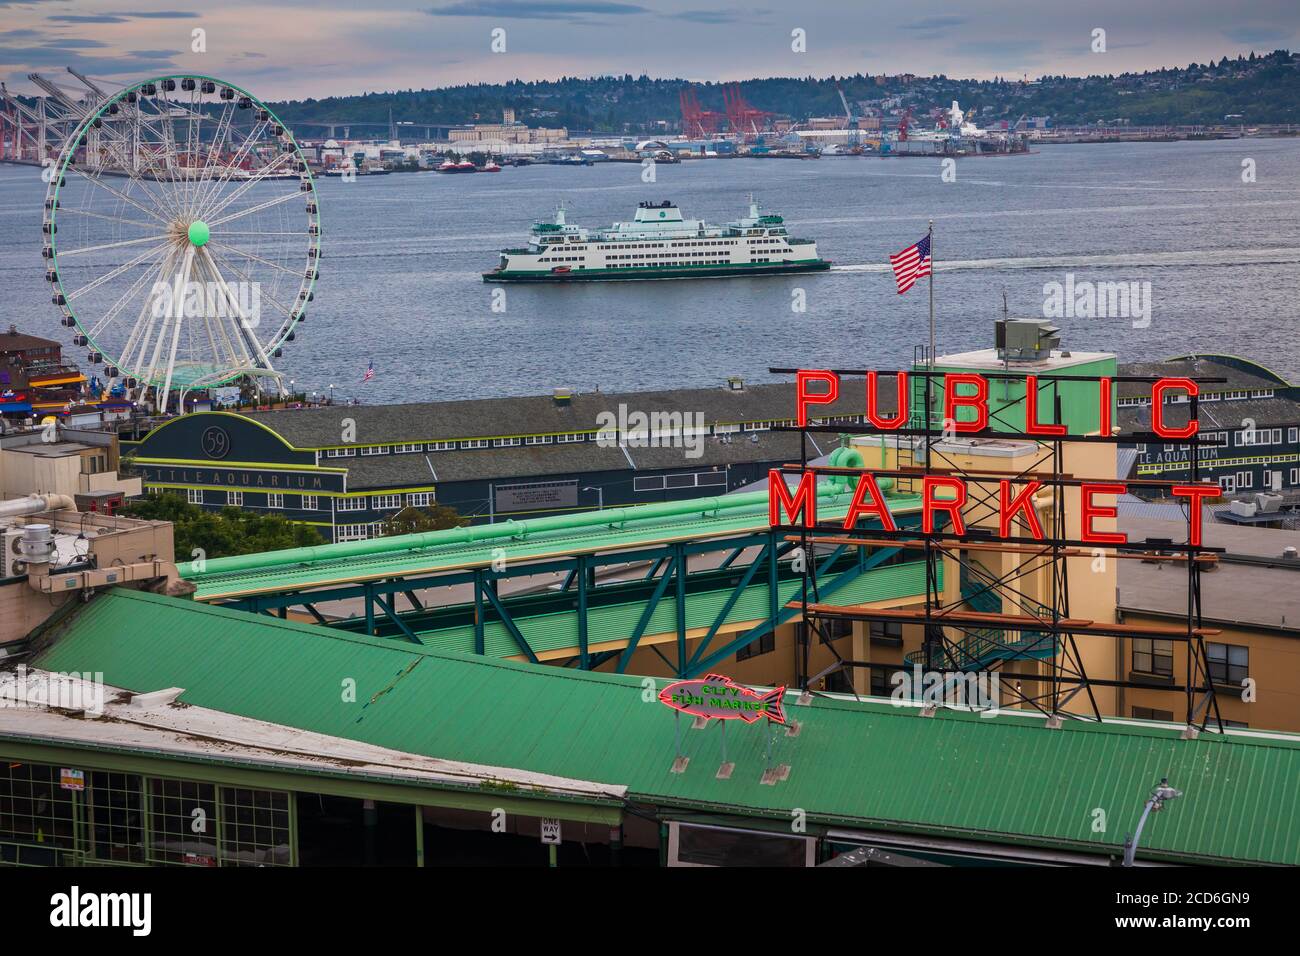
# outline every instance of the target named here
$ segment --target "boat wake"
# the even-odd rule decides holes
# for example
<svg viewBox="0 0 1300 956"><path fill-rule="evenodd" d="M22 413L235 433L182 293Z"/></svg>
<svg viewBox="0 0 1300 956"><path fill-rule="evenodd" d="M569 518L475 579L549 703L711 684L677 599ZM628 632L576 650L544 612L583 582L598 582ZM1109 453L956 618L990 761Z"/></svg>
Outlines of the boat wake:
<svg viewBox="0 0 1300 956"><path fill-rule="evenodd" d="M1228 266L1258 264L1283 264L1300 262L1300 246L1267 249L1251 248L1246 249L1077 255L996 258L967 260L939 260L935 271L1085 268L1115 266L1151 267L1172 266ZM831 272L854 273L890 272L890 264L886 263L833 264Z"/></svg>

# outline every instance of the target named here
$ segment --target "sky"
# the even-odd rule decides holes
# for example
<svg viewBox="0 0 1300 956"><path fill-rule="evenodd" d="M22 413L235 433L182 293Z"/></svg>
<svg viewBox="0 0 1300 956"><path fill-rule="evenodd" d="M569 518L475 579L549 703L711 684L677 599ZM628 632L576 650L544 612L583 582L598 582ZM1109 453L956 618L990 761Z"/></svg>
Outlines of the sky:
<svg viewBox="0 0 1300 956"><path fill-rule="evenodd" d="M979 78L1127 72L1300 46L1300 3L1295 0L992 0L881 2L874 0L821 0L682 3L677 0L206 0L0 0L0 75L12 91L35 92L25 76L33 71L56 76L70 65L92 78L118 84L183 70L211 75L240 84L267 101L484 82L625 73L715 81L768 76L903 73ZM1105 52L1094 52L1094 30L1105 30ZM802 31L804 49L797 52L794 31Z"/></svg>

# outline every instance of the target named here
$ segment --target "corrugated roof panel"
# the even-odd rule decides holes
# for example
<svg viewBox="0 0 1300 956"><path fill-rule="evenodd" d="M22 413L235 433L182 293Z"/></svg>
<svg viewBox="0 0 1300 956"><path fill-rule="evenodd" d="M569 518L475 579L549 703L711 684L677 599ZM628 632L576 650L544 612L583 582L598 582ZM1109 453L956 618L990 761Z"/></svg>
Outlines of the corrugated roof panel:
<svg viewBox="0 0 1300 956"><path fill-rule="evenodd" d="M888 703L819 698L808 708L786 703L803 725L797 738L775 737L776 760L791 765L790 777L776 786L762 786L764 726L734 727L728 732L728 757L738 765L731 780L718 781L719 727L683 731L683 748L692 761L684 774L671 774L675 718L665 707L642 700L641 677L584 672L445 653L131 591L104 592L43 634L35 664L51 670L103 671L107 683L142 691L184 686L183 702L420 754L627 786L636 801L787 818L791 807L803 807L814 822L908 828L927 833L1002 838L1065 848L1102 847L1117 854L1152 788L1164 776L1185 795L1149 823L1142 846L1181 858L1300 864L1296 782L1300 777L1300 736L1281 734L1207 734L1185 741L1174 726L1071 721L1051 731L1040 718L1006 711L992 718L943 709L929 719ZM357 703L343 701L340 682L357 680ZM1106 812L1106 831L1093 832L1094 810Z"/></svg>

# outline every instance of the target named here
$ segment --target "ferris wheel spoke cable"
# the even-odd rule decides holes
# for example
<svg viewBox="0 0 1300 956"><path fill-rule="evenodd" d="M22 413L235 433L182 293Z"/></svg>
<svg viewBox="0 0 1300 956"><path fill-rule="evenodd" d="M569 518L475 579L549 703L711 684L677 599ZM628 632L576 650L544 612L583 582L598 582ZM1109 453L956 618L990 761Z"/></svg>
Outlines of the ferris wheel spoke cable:
<svg viewBox="0 0 1300 956"><path fill-rule="evenodd" d="M285 160L294 154L282 153L273 160L251 175L219 202L220 197L213 197L203 209L201 214L204 219L210 222L217 217L237 199L242 196L259 183L265 180L274 172L278 172L277 167L283 165ZM292 198L295 194L286 194L286 198Z"/></svg>
<svg viewBox="0 0 1300 956"><path fill-rule="evenodd" d="M208 187L213 180L221 176L221 167L220 158L222 149L229 132L229 126L233 120L233 100L226 100L212 139L207 146L205 161L194 189L194 201L187 212L194 217L201 206Z"/></svg>
<svg viewBox="0 0 1300 956"><path fill-rule="evenodd" d="M246 259L252 260L295 276L300 275L297 270L290 269L280 264L257 255L252 254L225 243L214 242L210 243L217 248L234 254Z"/></svg>
<svg viewBox="0 0 1300 956"><path fill-rule="evenodd" d="M159 243L166 242L171 237L167 235L154 235L76 248L71 250L65 250L58 254L63 257L78 256L111 249L137 245L148 242Z"/></svg>
<svg viewBox="0 0 1300 956"><path fill-rule="evenodd" d="M106 329L111 325L127 304L135 300L145 282L149 282L150 278L158 274L156 265L153 269L146 269L135 279L98 321L87 332L88 337L93 341Z"/></svg>
<svg viewBox="0 0 1300 956"><path fill-rule="evenodd" d="M269 370L273 370L270 359L256 337L250 331L257 325L245 313L238 299L230 289L216 261L205 247L201 252L209 268L214 275L221 288L225 290L229 302L242 321L236 324L237 329L253 348L261 362Z"/></svg>
<svg viewBox="0 0 1300 956"><path fill-rule="evenodd" d="M82 179L87 182L105 190L133 206L165 226L169 224L168 220L126 194L103 182L100 178L83 174Z"/></svg>
<svg viewBox="0 0 1300 956"><path fill-rule="evenodd" d="M260 293L262 298L270 302L286 315L288 319L293 320L295 317L295 311L282 303L272 294L264 290ZM226 262L226 267L243 281L248 282L252 281L247 274L240 269L232 262Z"/></svg>
<svg viewBox="0 0 1300 956"><path fill-rule="evenodd" d="M73 291L66 294L66 298L71 301L109 282L155 256L166 247L163 243L159 243L136 257L93 280L87 284Z"/></svg>
<svg viewBox="0 0 1300 956"><path fill-rule="evenodd" d="M78 209L68 208L63 211L67 214L87 217L112 222L117 224L134 226L140 228L157 229L157 224L144 223L136 220Z"/></svg>
<svg viewBox="0 0 1300 956"><path fill-rule="evenodd" d="M239 187L233 190L228 199L219 206L215 205L220 198L221 188L228 184L228 179L208 189L205 195L201 197L198 215L206 219L210 219L236 197L242 194L255 183L265 178L265 173L260 169L252 175ZM244 142L227 163L227 168L233 173L241 169L242 163L248 158L250 148L269 126L269 122L260 122L244 136ZM279 164L282 158L292 155L284 151L262 168L267 170Z"/></svg>
<svg viewBox="0 0 1300 956"><path fill-rule="evenodd" d="M210 226L214 227L223 225L248 215L257 213L297 198L301 194L295 193L287 193L256 205L247 207L239 211L219 218L207 220Z"/></svg>

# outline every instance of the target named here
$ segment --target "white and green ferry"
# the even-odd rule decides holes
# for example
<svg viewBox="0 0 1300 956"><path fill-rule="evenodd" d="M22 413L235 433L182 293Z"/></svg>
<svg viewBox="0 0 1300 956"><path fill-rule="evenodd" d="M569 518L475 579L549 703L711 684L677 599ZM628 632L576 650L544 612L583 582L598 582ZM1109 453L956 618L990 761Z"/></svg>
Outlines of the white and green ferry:
<svg viewBox="0 0 1300 956"><path fill-rule="evenodd" d="M609 230L589 230L566 222L563 208L557 211L554 221L534 224L527 248L502 250L498 267L482 276L485 282L528 281L534 282L728 277L826 271L832 263L818 257L815 240L789 237L781 215L761 214L757 203L751 202L748 216L723 226L711 226L701 220L685 219L673 202L641 202L632 222L616 222Z"/></svg>

